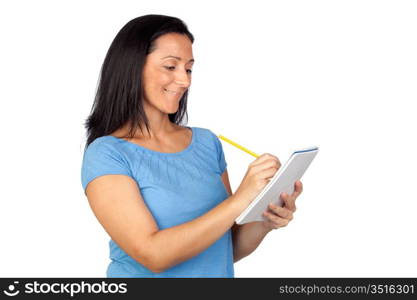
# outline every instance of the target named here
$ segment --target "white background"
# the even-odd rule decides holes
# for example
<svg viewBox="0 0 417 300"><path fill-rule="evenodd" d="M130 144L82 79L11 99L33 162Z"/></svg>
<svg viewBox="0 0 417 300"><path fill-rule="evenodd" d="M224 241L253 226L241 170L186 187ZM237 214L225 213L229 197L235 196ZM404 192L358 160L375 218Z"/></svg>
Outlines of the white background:
<svg viewBox="0 0 417 300"><path fill-rule="evenodd" d="M189 99L189 126L209 128L215 133L224 135L258 153L272 152L284 163L294 148L317 145L321 150L303 178L304 191L297 201L298 207L294 220L285 228L271 232L253 254L235 264L235 277L417 276L416 210L417 200L414 184L417 164L415 131L417 127L415 103L417 99L417 4L413 1L159 1L136 1L1 1L0 10L1 154L0 225L1 231L0 276L5 277L99 277L104 276L108 263L108 236L93 215L81 188L80 172L85 130L83 124L91 109L100 69L109 46L118 31L130 20L141 15L152 13L176 16L184 20L195 37L193 81ZM253 158L231 146L223 143L233 190L237 188Z"/></svg>

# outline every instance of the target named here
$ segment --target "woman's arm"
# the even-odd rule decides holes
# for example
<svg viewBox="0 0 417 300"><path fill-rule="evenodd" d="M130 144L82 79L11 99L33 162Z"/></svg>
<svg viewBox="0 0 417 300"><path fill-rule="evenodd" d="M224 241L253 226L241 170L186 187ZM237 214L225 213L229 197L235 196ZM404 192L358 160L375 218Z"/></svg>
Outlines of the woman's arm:
<svg viewBox="0 0 417 300"><path fill-rule="evenodd" d="M235 223L232 227L233 246L233 250L234 262L236 262L252 253L259 245L262 241L266 235L272 229L266 228L262 223L264 222L252 222L241 225ZM222 175L222 180L230 197L233 194L231 188L227 170L226 169Z"/></svg>
<svg viewBox="0 0 417 300"><path fill-rule="evenodd" d="M234 221L247 206L247 201L241 201L235 196L230 197L205 214L189 222L162 230L159 229L152 215L144 202L137 184L131 177L123 175L104 175L96 178L87 185L86 194L93 212L110 237L131 257L152 271L158 273L195 256L210 246L232 227Z"/></svg>
<svg viewBox="0 0 417 300"><path fill-rule="evenodd" d="M264 212L265 220L266 221L252 222L241 225L235 224L232 227L234 262L236 262L252 253L257 248L264 238L271 230L286 226L293 218L293 214L296 210L295 201L302 191L302 185L301 181L296 181L294 192L291 196L287 194L280 195L284 203L284 207L280 207L270 204L268 211ZM229 196L233 195L230 184L227 171L227 169L222 175L222 179Z"/></svg>

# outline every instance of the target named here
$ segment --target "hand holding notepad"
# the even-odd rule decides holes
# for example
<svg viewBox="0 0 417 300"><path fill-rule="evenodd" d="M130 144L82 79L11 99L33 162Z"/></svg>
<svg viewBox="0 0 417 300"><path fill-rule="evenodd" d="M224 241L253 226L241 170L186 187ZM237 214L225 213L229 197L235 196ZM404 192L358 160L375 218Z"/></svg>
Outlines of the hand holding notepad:
<svg viewBox="0 0 417 300"><path fill-rule="evenodd" d="M272 203L278 206L282 206L282 202L280 195L284 192L290 195L294 192L294 185L297 180L300 180L306 170L318 152L319 151L318 147L312 147L308 148L302 149L293 152L292 154L285 164L280 167L279 169L262 190L248 206L238 217L236 220L237 225L255 221L263 221L266 219L262 215L264 211L268 209L268 205ZM234 142L232 142L222 136L218 136L223 140L256 157L260 156Z"/></svg>

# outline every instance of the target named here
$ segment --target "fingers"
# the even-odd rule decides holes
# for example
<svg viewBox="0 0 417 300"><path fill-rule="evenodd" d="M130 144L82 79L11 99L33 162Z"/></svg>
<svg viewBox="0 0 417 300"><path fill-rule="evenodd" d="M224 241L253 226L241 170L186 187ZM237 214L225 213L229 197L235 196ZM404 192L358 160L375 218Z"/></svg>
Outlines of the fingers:
<svg viewBox="0 0 417 300"><path fill-rule="evenodd" d="M293 219L293 211L292 211L285 207L280 207L270 203L268 207L269 209L279 217L291 220Z"/></svg>
<svg viewBox="0 0 417 300"><path fill-rule="evenodd" d="M250 164L253 164L254 165L271 158L277 158L271 154L267 153L265 153L261 155L257 158Z"/></svg>
<svg viewBox="0 0 417 300"><path fill-rule="evenodd" d="M266 218L265 223L269 228L274 229L287 226L289 222L293 219L293 214L296 210L295 201L300 194L302 193L303 187L302 183L298 179L295 183L294 191L291 196L284 192L280 196L284 203L282 207L270 203L268 207L270 211L266 211L262 214Z"/></svg>
<svg viewBox="0 0 417 300"><path fill-rule="evenodd" d="M254 161L250 164L253 167L260 165L264 163L269 160L271 160L274 164L278 166L278 169L281 165L281 164L279 160L276 156L273 155L268 153L265 153L260 156Z"/></svg>
<svg viewBox="0 0 417 300"><path fill-rule="evenodd" d="M266 217L267 220L266 221L270 227L276 229L278 228L287 226L290 221L289 219L283 218L280 217L268 211L266 211L262 214Z"/></svg>
<svg viewBox="0 0 417 300"><path fill-rule="evenodd" d="M295 201L302 192L303 190L303 186L301 181L297 180L295 183L295 186L294 191L290 197L287 193L282 193L281 196L281 198L284 202L284 206L288 208L294 212L296 211L296 208Z"/></svg>
<svg viewBox="0 0 417 300"><path fill-rule="evenodd" d="M281 199L282 199L284 203L284 207L294 212L296 211L296 207L295 203L296 197L290 196L286 193L285 192L281 194Z"/></svg>
<svg viewBox="0 0 417 300"><path fill-rule="evenodd" d="M256 173L255 177L259 179L263 179L268 181L276 174L277 170L276 168L271 168L273 167L266 169L257 173Z"/></svg>
<svg viewBox="0 0 417 300"><path fill-rule="evenodd" d="M278 159L274 156L268 154L264 154L264 155L254 162L250 164L249 171L248 169L249 174L253 174L254 175L260 179L268 179L272 178L279 169L281 165Z"/></svg>
<svg viewBox="0 0 417 300"><path fill-rule="evenodd" d="M294 187L295 185L294 191L292 195L292 196L296 198L302 193L303 189L303 185L301 181L298 180L296 181Z"/></svg>

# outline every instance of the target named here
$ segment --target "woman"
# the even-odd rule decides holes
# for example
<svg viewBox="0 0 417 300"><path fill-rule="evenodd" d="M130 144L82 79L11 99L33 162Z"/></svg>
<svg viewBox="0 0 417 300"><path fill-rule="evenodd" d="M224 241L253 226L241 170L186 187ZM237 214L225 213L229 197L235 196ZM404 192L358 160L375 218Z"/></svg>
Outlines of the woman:
<svg viewBox="0 0 417 300"><path fill-rule="evenodd" d="M186 115L187 96L191 81L191 74L194 61L192 50L193 36L182 21L173 17L158 15L146 15L132 20L125 25L117 35L111 45L102 67L100 80L94 105L86 124L88 138L82 166L82 184L93 212L111 238L110 245L111 262L107 270L107 277L234 277L233 263L248 255L255 250L268 232L275 228L286 226L293 216L295 209L295 200L302 191L302 183L297 181L293 195L282 195L284 207L271 206L265 214L265 221L238 225L234 221L264 187L281 165L277 157L265 153L249 165L248 170L236 192L232 194L227 172L225 158L220 141L209 129L181 126Z"/></svg>

